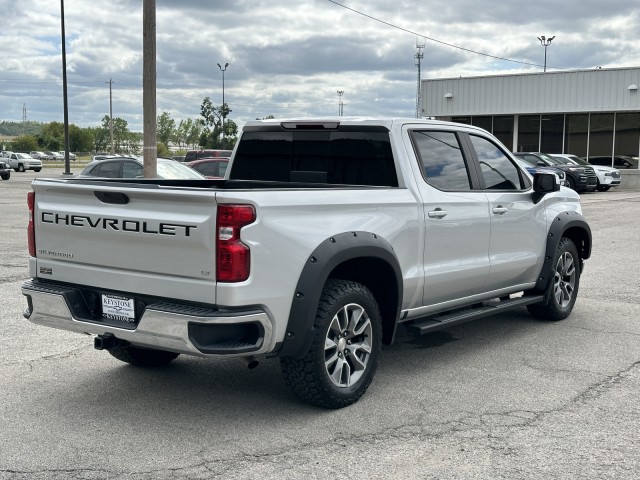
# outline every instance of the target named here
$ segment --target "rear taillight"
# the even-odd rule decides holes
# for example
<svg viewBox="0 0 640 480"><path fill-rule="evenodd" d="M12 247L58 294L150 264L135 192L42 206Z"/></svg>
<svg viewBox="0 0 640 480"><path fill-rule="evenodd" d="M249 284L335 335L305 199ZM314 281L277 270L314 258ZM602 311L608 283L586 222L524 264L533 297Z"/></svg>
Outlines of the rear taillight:
<svg viewBox="0 0 640 480"><path fill-rule="evenodd" d="M35 192L29 191L27 196L27 200L29 215L28 226L27 230L28 236L28 245L29 255L36 258L35 238L34 215L35 196Z"/></svg>
<svg viewBox="0 0 640 480"><path fill-rule="evenodd" d="M218 282L240 282L248 279L250 274L250 248L240 241L240 232L243 227L256 221L256 215L254 207L250 205L219 205L217 211L217 238L216 242L217 252L217 259L216 274Z"/></svg>

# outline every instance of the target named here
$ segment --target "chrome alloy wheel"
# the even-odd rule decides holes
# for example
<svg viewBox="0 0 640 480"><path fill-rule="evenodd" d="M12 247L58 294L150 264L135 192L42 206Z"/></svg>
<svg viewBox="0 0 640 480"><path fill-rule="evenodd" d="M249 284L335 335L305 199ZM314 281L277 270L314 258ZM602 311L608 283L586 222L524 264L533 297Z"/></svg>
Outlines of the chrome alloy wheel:
<svg viewBox="0 0 640 480"><path fill-rule="evenodd" d="M372 326L369 316L363 307L354 303L350 303L341 308L334 316L326 333L324 350L326 371L333 384L342 388L349 387L355 384L365 373L372 349L371 345L372 339Z"/></svg>
<svg viewBox="0 0 640 480"><path fill-rule="evenodd" d="M558 259L555 270L554 279L554 294L558 305L562 308L566 307L571 301L574 294L576 282L576 277L575 258L568 252L564 252Z"/></svg>

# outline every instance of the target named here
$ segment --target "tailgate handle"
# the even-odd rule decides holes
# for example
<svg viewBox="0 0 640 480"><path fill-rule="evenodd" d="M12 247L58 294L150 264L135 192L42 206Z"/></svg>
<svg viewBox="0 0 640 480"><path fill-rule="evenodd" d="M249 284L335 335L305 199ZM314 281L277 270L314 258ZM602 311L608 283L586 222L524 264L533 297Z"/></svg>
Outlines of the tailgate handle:
<svg viewBox="0 0 640 480"><path fill-rule="evenodd" d="M129 197L123 193L117 192L94 191L94 195L103 203L116 204L123 205L129 203Z"/></svg>

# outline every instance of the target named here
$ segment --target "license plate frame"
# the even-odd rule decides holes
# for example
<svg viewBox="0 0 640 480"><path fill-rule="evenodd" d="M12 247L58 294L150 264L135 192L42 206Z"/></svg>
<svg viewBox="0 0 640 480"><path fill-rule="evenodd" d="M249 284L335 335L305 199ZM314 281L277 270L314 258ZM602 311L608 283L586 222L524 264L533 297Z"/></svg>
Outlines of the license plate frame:
<svg viewBox="0 0 640 480"><path fill-rule="evenodd" d="M102 314L103 318L130 323L135 323L136 319L135 310L135 302L134 298L110 294L101 294Z"/></svg>

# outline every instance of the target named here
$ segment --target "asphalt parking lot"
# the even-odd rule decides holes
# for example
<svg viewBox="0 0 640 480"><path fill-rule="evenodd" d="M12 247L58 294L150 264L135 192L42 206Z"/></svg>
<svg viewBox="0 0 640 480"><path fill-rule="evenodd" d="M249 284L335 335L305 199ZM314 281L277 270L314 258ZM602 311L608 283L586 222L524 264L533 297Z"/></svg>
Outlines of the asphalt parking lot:
<svg viewBox="0 0 640 480"><path fill-rule="evenodd" d="M416 338L401 330L395 345L385 348L376 378L365 396L356 405L337 411L327 411L300 403L286 391L276 358L267 360L251 371L239 360L204 360L182 356L165 368L150 371L128 366L95 349L90 337L32 325L21 316L26 304L19 288L27 276L26 193L34 176L58 176L62 171L12 173L11 180L0 182L0 285L3 301L0 319L0 479L371 479L638 479L640 473L640 191L613 191L582 195L584 211L593 231L594 249L582 277L578 301L570 319L555 324L536 321L523 309Z"/></svg>

